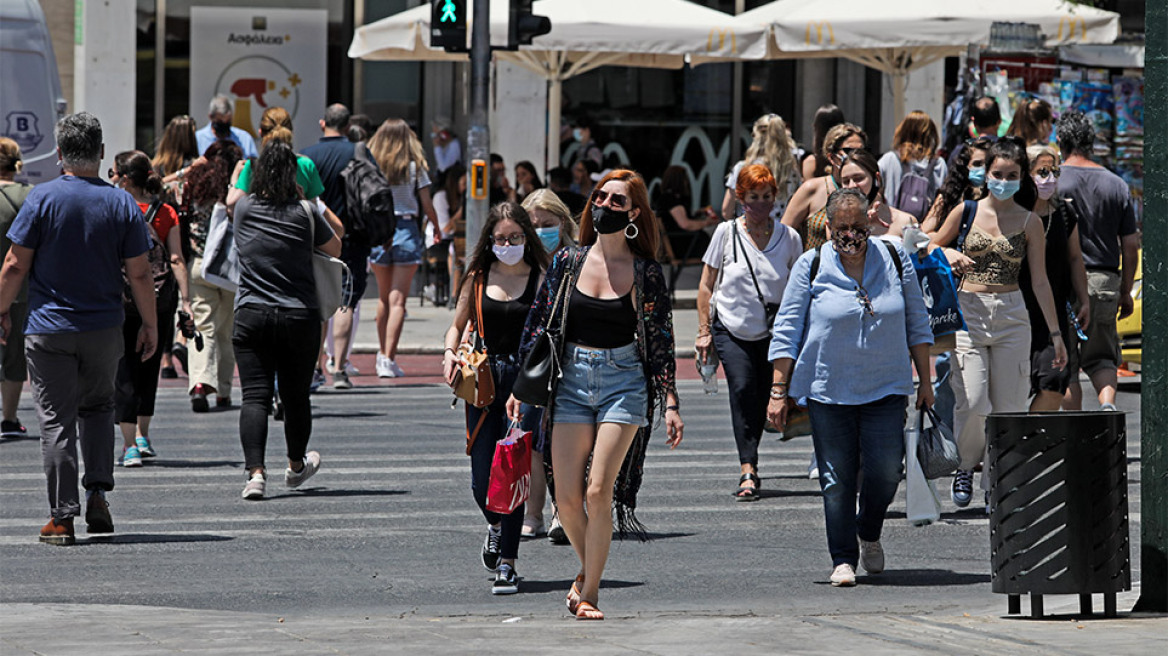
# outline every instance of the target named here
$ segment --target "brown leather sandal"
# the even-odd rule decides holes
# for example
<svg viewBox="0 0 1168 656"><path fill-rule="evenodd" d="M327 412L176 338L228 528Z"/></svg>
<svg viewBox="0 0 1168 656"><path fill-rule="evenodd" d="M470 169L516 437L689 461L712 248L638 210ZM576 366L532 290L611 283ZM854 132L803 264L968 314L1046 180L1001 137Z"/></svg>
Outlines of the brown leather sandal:
<svg viewBox="0 0 1168 656"><path fill-rule="evenodd" d="M604 614L596 605L591 602L583 600L579 602L576 613L576 620L593 621L604 620Z"/></svg>

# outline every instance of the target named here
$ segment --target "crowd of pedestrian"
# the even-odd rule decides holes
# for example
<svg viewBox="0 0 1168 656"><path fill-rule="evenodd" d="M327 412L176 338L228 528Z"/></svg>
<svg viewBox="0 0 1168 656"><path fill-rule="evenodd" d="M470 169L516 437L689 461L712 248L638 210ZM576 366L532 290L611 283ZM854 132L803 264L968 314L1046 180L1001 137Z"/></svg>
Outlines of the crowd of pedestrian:
<svg viewBox="0 0 1168 656"><path fill-rule="evenodd" d="M1095 134L1083 114L1066 112L1055 127L1049 107L1037 100L1020 107L1008 137L996 138L1001 112L989 97L973 104L970 138L945 160L935 122L921 111L907 115L878 159L865 131L829 104L815 113L813 149L802 155L783 118L770 113L754 121L751 147L729 172L720 213L708 207L693 215L690 177L683 166L666 170L654 203L643 175L623 167L601 171L603 156L591 118L576 121L573 166L540 173L530 161L517 163L512 187L502 156L491 155L491 208L479 235L465 235L467 172L451 120L435 118L430 134L436 162L432 168L416 133L400 118L374 126L338 104L324 109L319 142L296 153L289 111L268 106L259 123L259 143L232 124L232 102L216 96L201 130L190 117L174 117L154 153L123 151L102 179L102 129L86 112L67 116L55 128L63 176L36 187L14 181L22 162L16 142L0 138L0 209L4 262L0 277L2 436L27 436L15 412L27 377L39 419L51 515L39 536L45 543L72 544L80 508L78 446L84 463L85 519L91 535L114 532L106 494L114 488L115 423L123 435L120 464L136 468L158 453L150 429L159 377L176 362L186 369L192 411L231 407L235 367L240 379L239 437L245 462L244 500L267 495L266 445L271 414L283 419L286 487L297 488L321 469L321 454L308 448L313 429L309 394L331 376L335 389L349 389L355 316L371 270L377 286L377 377L402 377L397 350L416 271L429 252L446 256L453 319L444 339L443 376L455 386L471 350L483 353L495 396L465 405L471 495L488 525L480 552L495 594L518 593L520 540L542 536L572 546L579 563L565 603L576 619L603 620L598 596L613 533L645 536L635 513L650 432L660 424L671 448L682 441L671 296L662 268L662 241L702 258L695 357L724 368L738 469L733 499L748 502L761 497L759 445L765 431L793 431L796 415L808 419L814 456L808 470L822 489L832 586L855 586L857 567L876 575L886 568L880 532L905 467L904 429L909 406L935 410L953 429L961 459L950 488L955 507L970 506L977 470L989 506L985 419L989 413L1079 408L1078 369L1088 373L1103 410L1114 410L1119 353L1115 318L1129 313L1140 235L1123 181L1089 159ZM913 260L935 253L952 267L964 326L933 365L934 331ZM532 435L530 499L502 513L492 509L488 496L497 445L516 427ZM365 205L354 206L353 168L373 166L393 207L393 233L370 244ZM333 315L323 310L315 292L312 260L316 251L343 260L349 297ZM559 367L544 403L523 402L512 392L542 348ZM238 278L226 282L210 248L231 227ZM472 238L466 263L458 263L457 236Z"/></svg>

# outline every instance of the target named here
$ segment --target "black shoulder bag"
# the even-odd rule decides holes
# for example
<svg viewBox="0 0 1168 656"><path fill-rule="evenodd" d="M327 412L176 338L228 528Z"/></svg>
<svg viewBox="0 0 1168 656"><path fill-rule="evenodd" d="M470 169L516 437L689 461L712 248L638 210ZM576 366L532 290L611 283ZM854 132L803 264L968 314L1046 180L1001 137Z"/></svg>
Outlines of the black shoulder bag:
<svg viewBox="0 0 1168 656"><path fill-rule="evenodd" d="M779 303L769 303L765 300L765 296L762 292L752 265L750 257L743 246L743 257L749 272L759 300L764 307L766 323L768 330L773 330L775 321L780 305ZM734 245L735 260L736 259L740 243L740 239L737 228L737 220L733 220L731 228Z"/></svg>
<svg viewBox="0 0 1168 656"><path fill-rule="evenodd" d="M535 406L551 407L555 385L561 374L562 335L567 314L568 301L566 297L574 287L579 257L578 252L573 252L567 263L568 268L558 288L543 331L537 336L532 347L518 372L512 391L516 399ZM561 315L557 324L557 312Z"/></svg>

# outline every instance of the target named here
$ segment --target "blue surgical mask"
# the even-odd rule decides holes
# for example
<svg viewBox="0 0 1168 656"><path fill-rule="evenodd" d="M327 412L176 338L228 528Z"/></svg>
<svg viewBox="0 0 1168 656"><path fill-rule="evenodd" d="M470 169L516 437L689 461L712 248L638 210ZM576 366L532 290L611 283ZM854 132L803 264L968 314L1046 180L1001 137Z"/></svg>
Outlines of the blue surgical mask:
<svg viewBox="0 0 1168 656"><path fill-rule="evenodd" d="M561 232L559 227L547 227L545 228L537 228L536 232L548 253L554 252L560 246L560 234Z"/></svg>
<svg viewBox="0 0 1168 656"><path fill-rule="evenodd" d="M984 166L981 167L971 168L969 169L968 180L969 184L975 187L979 187L986 183L986 170Z"/></svg>
<svg viewBox="0 0 1168 656"><path fill-rule="evenodd" d="M583 141L583 131L579 128L574 128L572 133L574 140L579 141Z"/></svg>
<svg viewBox="0 0 1168 656"><path fill-rule="evenodd" d="M991 194L998 200L1007 200L1013 197L1019 191L1021 184L1021 180L1001 180L996 178L988 180L987 186Z"/></svg>

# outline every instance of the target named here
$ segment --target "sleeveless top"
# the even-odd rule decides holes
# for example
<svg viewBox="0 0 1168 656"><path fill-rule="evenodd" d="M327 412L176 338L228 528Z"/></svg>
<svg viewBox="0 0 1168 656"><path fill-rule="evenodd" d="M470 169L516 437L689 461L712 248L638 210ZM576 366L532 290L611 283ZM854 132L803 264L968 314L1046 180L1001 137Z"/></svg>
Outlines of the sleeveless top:
<svg viewBox="0 0 1168 656"><path fill-rule="evenodd" d="M993 237L975 225L971 226L969 234L964 245L964 254L974 260L973 270L965 275L965 281L972 283L986 285L1017 285L1026 251L1027 242L1025 229L1030 217L1029 213L1021 231L1012 234Z"/></svg>
<svg viewBox="0 0 1168 656"><path fill-rule="evenodd" d="M615 349L629 344L636 340L638 316L632 300L632 291L620 297L612 299L601 299L586 295L575 287L570 296L567 323L564 329L564 341L591 348L602 349Z"/></svg>
<svg viewBox="0 0 1168 656"><path fill-rule="evenodd" d="M524 329L527 316L535 297L540 272L538 267L532 267L524 291L520 297L505 301L493 299L487 295L486 290L488 284L489 268L484 271L482 297L478 300L481 304L483 321L485 325L484 337L488 354L493 356L517 354Z"/></svg>
<svg viewBox="0 0 1168 656"><path fill-rule="evenodd" d="M808 216L804 228L805 236L803 240L805 251L817 249L828 241L827 232L827 211L825 202L824 207ZM829 195L837 188L832 175L828 174L824 179Z"/></svg>

